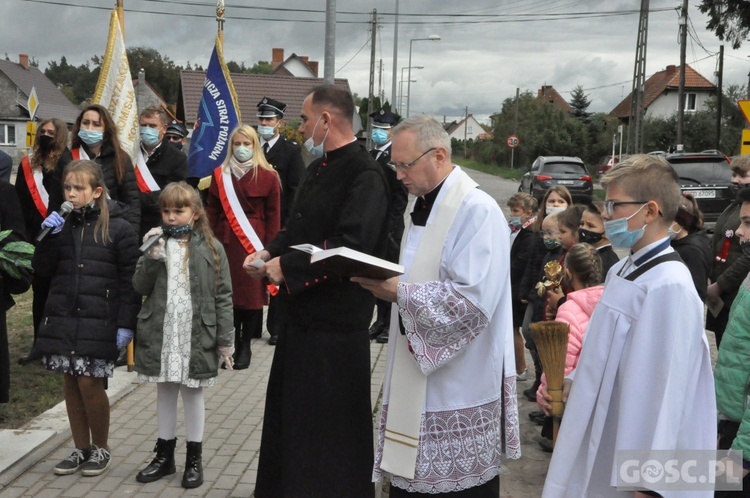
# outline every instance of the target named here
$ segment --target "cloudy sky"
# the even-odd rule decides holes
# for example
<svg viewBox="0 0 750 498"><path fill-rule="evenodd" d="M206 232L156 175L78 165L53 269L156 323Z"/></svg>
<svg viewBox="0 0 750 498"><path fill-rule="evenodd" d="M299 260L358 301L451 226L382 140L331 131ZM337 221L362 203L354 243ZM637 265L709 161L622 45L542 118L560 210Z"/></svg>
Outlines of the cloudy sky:
<svg viewBox="0 0 750 498"><path fill-rule="evenodd" d="M514 95L517 88L534 92L544 84L552 85L567 99L578 84L592 100L590 111L610 111L631 90L639 2L635 0L476 0L469 2L434 0L400 0L400 13L397 82L403 67L408 67L410 40L438 34L442 40L412 42L412 65L425 68L412 71L410 114L425 113L450 120L462 116L465 108L482 120L500 109L503 100ZM93 55L104 53L110 10L116 0L4 0L0 22L0 54L5 51L13 61L23 52L39 60L41 68L65 55L70 63L81 64ZM277 47L320 61L320 75L324 71L325 0L226 0L225 58L250 65L271 58L271 49ZM124 0L126 15L126 46L151 46L181 66L189 62L206 66L216 31L215 2L200 0ZM391 100L395 1L337 0L336 77L347 78L354 92L367 95L370 69L369 18L375 8L381 24L376 39L376 60L383 59L383 92ZM678 14L681 0L651 0L647 56L647 75L679 63ZM690 0L687 62L714 83L720 41L705 29L706 19L697 9L698 0ZM748 85L750 43L736 51L725 46L724 84Z"/></svg>

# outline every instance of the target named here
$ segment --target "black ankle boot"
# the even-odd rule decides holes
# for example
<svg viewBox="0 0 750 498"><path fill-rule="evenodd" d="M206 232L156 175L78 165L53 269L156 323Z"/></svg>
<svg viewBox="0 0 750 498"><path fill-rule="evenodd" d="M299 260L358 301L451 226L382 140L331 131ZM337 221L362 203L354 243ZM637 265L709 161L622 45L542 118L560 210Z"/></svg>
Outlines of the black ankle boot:
<svg viewBox="0 0 750 498"><path fill-rule="evenodd" d="M251 344L249 339L247 339L242 341L238 350L233 368L235 370L241 370L249 368L250 363L252 354L251 349Z"/></svg>
<svg viewBox="0 0 750 498"><path fill-rule="evenodd" d="M174 455L177 439L167 440L158 438L154 449L156 456L146 468L138 472L136 479L138 482L147 483L156 481L165 476L176 473Z"/></svg>
<svg viewBox="0 0 750 498"><path fill-rule="evenodd" d="M187 441L187 452L185 469L182 481L182 487L189 489L199 487L203 482L202 455L202 442L193 442Z"/></svg>

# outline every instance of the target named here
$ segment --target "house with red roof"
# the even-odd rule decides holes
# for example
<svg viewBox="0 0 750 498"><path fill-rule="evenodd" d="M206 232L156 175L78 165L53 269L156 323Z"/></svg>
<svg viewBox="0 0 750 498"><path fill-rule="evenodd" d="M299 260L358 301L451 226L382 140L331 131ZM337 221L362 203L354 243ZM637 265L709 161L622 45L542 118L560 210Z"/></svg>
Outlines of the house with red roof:
<svg viewBox="0 0 750 498"><path fill-rule="evenodd" d="M670 64L667 68L654 74L646 80L643 98L644 116L666 118L671 116L678 111L678 97L680 74L680 67ZM712 97L716 95L716 86L690 66L686 64L685 75L685 112L692 112L705 110L706 102ZM631 93L627 96L610 112L627 124L630 115Z"/></svg>
<svg viewBox="0 0 750 498"><path fill-rule="evenodd" d="M537 92L537 99L551 104L555 107L569 113L573 113L573 109L552 85L543 85Z"/></svg>
<svg viewBox="0 0 750 498"><path fill-rule="evenodd" d="M286 75L269 74L230 73L236 93L243 123L253 125L257 123L257 104L265 96L278 100L287 104L285 115L286 120L299 120L303 101L312 89L324 83L323 78L305 77L298 77ZM196 118L205 79L206 71L184 70L180 72L180 84L176 109L177 119L181 120L189 130L193 127ZM350 92L348 80L336 78L334 84Z"/></svg>

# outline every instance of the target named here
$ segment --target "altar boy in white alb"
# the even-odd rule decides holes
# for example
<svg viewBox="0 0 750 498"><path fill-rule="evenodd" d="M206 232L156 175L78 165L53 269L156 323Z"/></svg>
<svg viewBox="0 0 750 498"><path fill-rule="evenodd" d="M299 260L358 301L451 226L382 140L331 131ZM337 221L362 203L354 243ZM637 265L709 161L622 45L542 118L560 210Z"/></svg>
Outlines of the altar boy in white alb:
<svg viewBox="0 0 750 498"><path fill-rule="evenodd" d="M604 292L591 318L566 404L561 426L544 487L543 497L611 497L618 496L711 497L712 491L678 491L650 475L637 482L624 481L640 489L627 491L618 488L618 477L624 477L617 463L622 450L637 450L645 464L653 450L680 451L683 459L691 452L716 449L716 406L709 350L703 327L703 306L694 288L689 271L670 246L667 229L678 209L680 192L676 173L664 159L654 156L636 155L622 162L601 180L606 192L604 220L607 236L613 245L631 249L630 255L613 266L607 275Z"/></svg>
<svg viewBox="0 0 750 498"><path fill-rule="evenodd" d="M401 277L384 280L354 279L381 299L393 302L383 400L375 462L374 481L387 474L391 477L390 498L406 497L416 493L449 493L457 498L464 496L496 498L499 494L499 474L502 451L512 459L520 456L509 274L509 236L507 223L496 202L451 161L450 139L440 124L431 117L410 117L394 128L390 165L411 194L417 197L403 236L400 260L407 272Z"/></svg>

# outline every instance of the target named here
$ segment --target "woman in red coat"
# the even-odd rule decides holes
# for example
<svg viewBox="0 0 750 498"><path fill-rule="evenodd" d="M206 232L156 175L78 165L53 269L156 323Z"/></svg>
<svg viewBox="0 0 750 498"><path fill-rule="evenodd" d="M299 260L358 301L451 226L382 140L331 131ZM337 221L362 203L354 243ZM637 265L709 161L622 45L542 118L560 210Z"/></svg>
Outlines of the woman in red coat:
<svg viewBox="0 0 750 498"><path fill-rule="evenodd" d="M250 339L261 337L263 307L268 301L267 289L263 282L251 279L242 268L246 256L259 248L257 243L264 245L273 240L280 228L280 183L277 173L265 158L255 130L250 125L241 125L230 134L231 152L221 166L215 170L209 191L206 211L211 228L224 247L229 261L233 292L235 339L235 360L234 369L245 369L249 367L251 356Z"/></svg>

